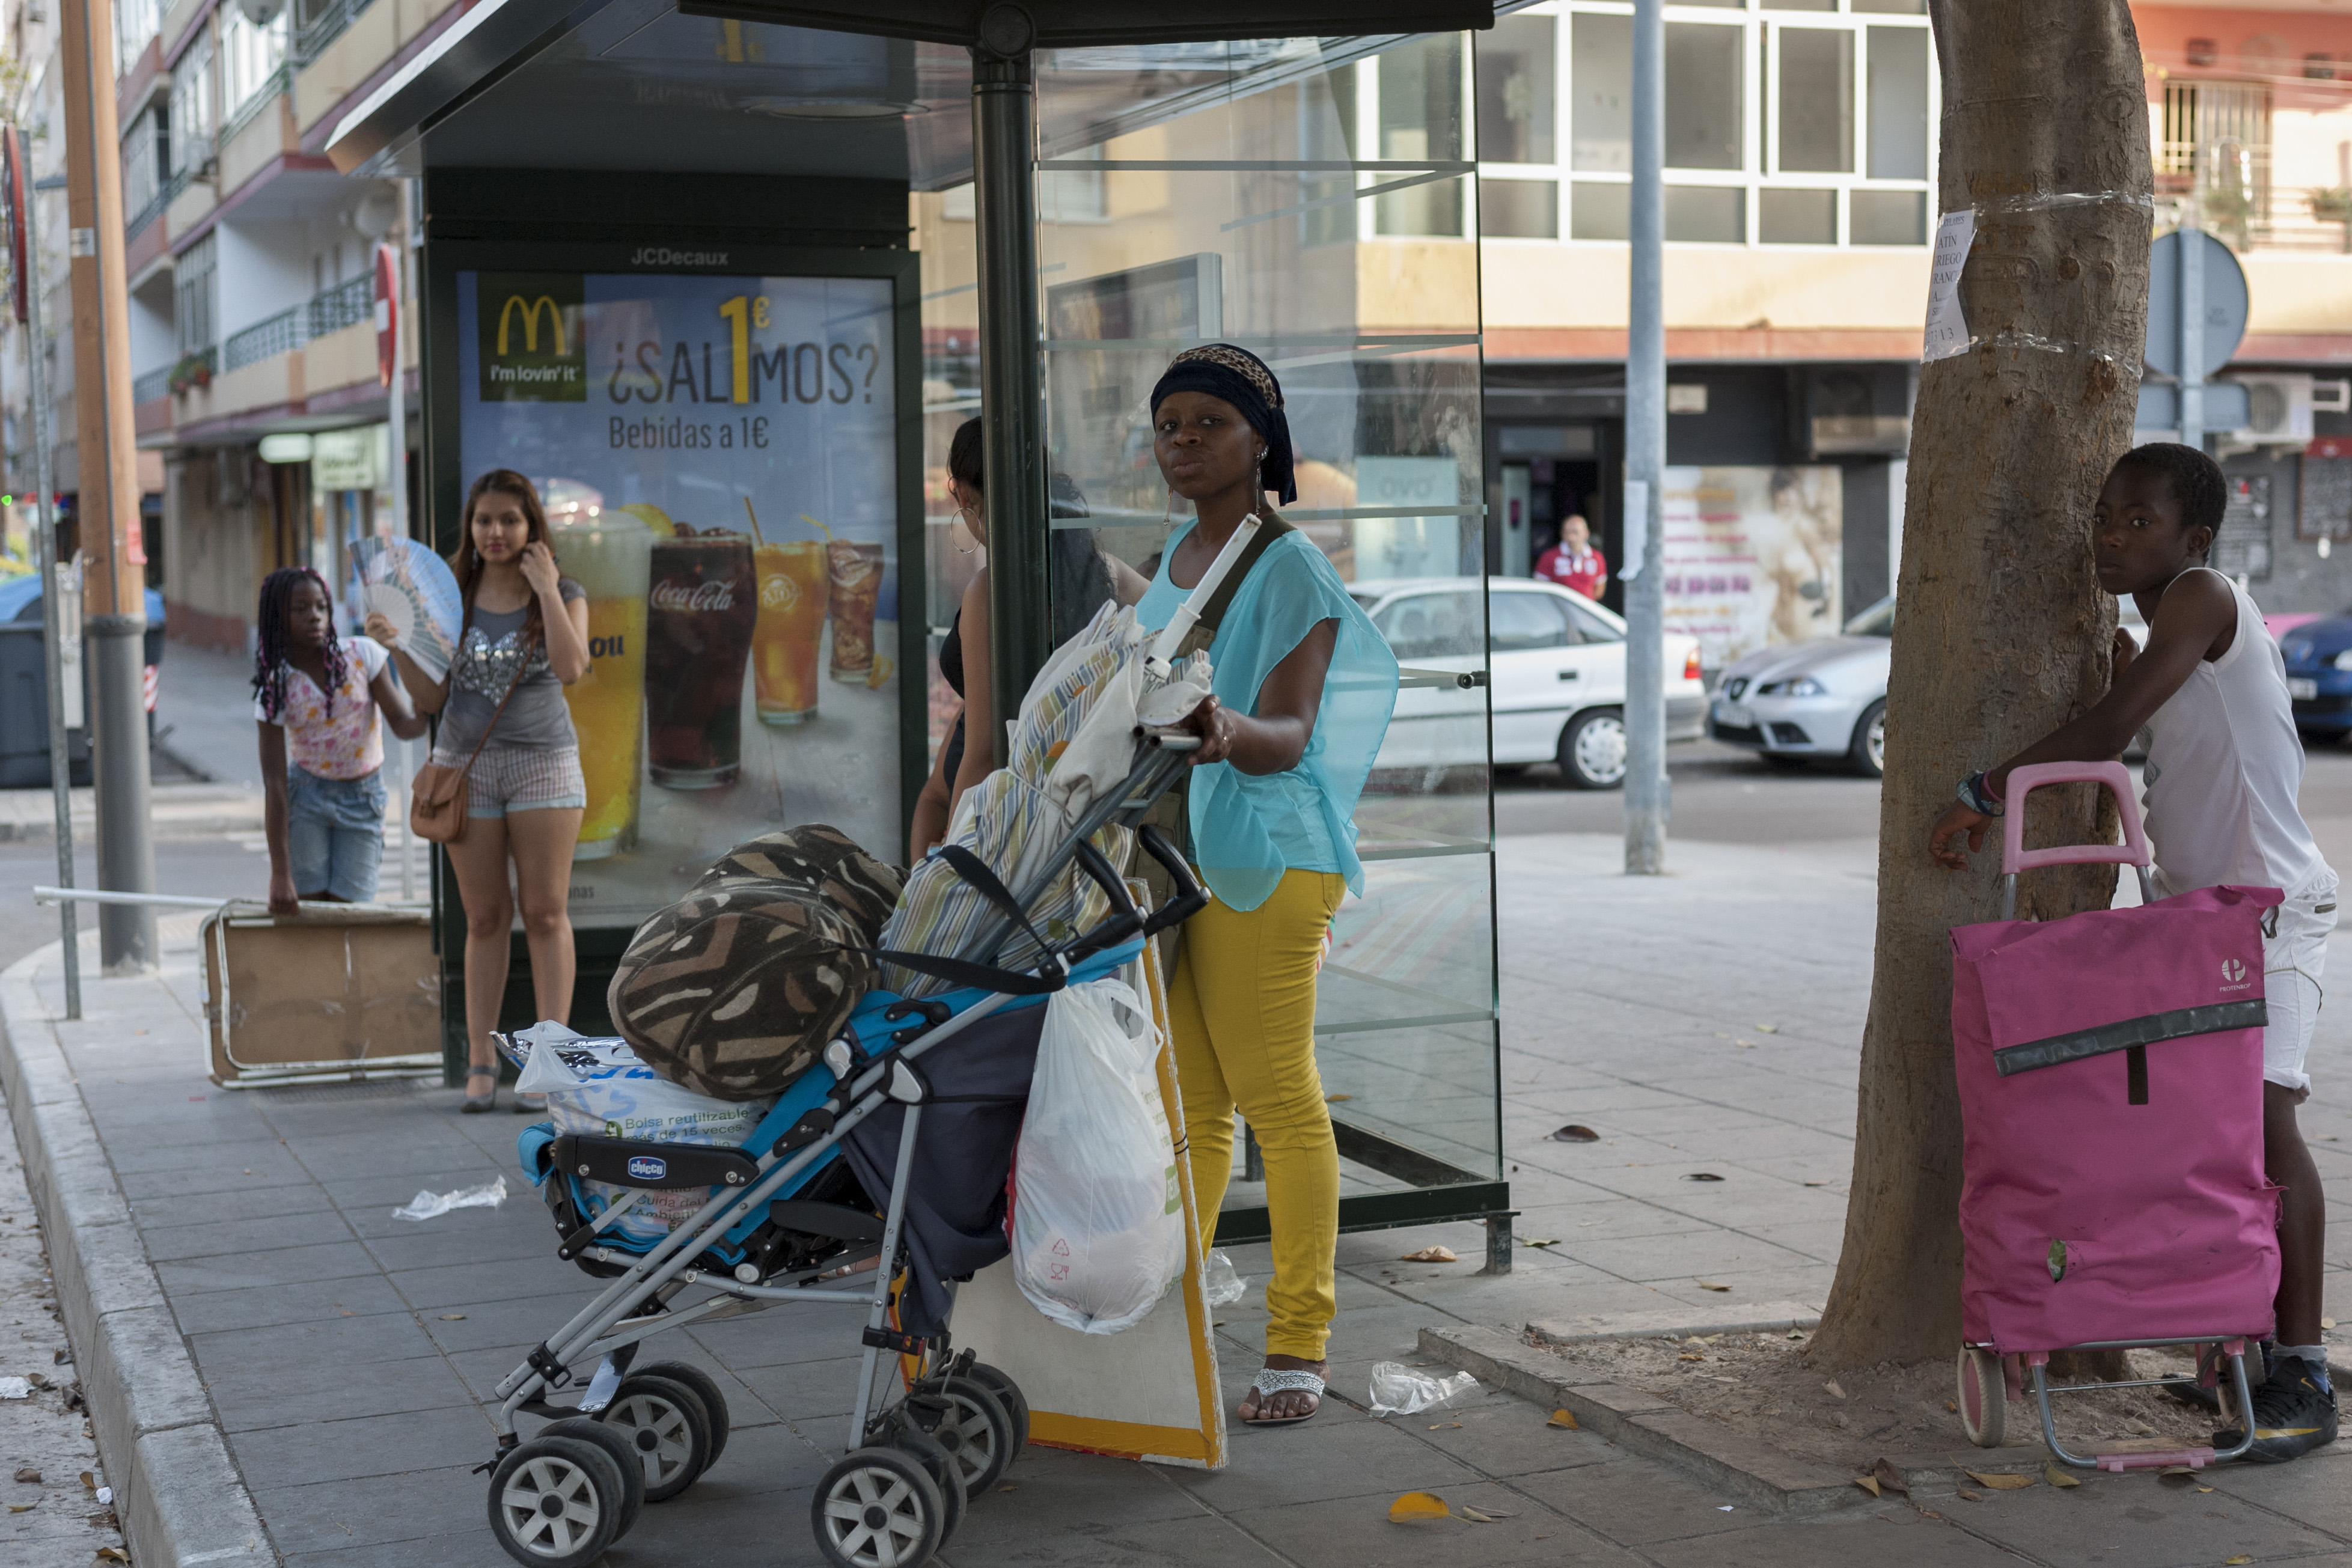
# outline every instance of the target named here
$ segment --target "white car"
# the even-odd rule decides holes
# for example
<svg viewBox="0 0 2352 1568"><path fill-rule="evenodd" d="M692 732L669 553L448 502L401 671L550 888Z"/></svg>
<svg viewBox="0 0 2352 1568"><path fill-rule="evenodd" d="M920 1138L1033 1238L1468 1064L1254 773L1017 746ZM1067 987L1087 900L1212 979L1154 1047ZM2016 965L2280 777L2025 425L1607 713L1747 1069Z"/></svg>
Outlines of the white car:
<svg viewBox="0 0 2352 1568"><path fill-rule="evenodd" d="M1485 707L1465 685L1485 664L1492 700L1492 763L1499 773L1537 762L1556 761L1572 788L1618 789L1626 774L1624 623L1616 614L1570 590L1535 580L1433 578L1359 581L1349 586L1405 668L1397 706L1376 766L1399 768L1475 766L1488 761ZM1671 633L1665 637L1668 739L1696 739L1704 730L1706 702L1696 640Z"/></svg>

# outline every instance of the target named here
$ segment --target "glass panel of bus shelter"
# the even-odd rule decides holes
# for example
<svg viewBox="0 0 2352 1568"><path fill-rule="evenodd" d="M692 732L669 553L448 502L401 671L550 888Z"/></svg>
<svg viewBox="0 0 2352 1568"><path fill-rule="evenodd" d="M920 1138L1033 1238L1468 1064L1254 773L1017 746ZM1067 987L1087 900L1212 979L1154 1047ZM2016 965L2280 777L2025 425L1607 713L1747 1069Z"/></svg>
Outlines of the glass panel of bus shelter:
<svg viewBox="0 0 2352 1568"><path fill-rule="evenodd" d="M1084 535L1148 574L1184 510L1160 481L1145 399L1172 354L1203 340L1232 340L1265 358L1281 380L1297 455L1298 499L1283 512L1323 550L1398 651L1406 671L1380 762L1356 815L1367 884L1339 910L1319 985L1317 1050L1343 1155L1343 1197L1362 1198L1494 1180L1500 1175L1481 471L1479 308L1467 131L1469 48L1457 35L1407 40L1306 39L1055 51L1038 57L1040 256L1057 535ZM976 409L969 186L918 199L925 300L927 460L943 498L946 439ZM933 627L942 632L971 567L938 499L931 509ZM1242 1168L1226 1202L1228 1214L1265 1202ZM1082 620L1090 605L1059 604L1055 621ZM1351 1206L1350 1223L1377 1222L1377 1206Z"/></svg>

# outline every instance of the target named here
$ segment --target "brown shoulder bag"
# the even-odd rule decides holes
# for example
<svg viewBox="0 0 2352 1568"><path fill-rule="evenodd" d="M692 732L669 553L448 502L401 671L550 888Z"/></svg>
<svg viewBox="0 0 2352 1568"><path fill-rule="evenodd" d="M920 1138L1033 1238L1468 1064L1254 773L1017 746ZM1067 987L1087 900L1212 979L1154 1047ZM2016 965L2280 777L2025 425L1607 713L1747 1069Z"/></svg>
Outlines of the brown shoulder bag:
<svg viewBox="0 0 2352 1568"><path fill-rule="evenodd" d="M467 823L467 779L470 769L494 731L507 706L528 672L531 654L536 649L536 639L526 652L517 673L466 762L456 768L429 763L418 769L413 780L407 823L410 834L430 842L447 844L461 841ZM455 681L455 664L448 676Z"/></svg>

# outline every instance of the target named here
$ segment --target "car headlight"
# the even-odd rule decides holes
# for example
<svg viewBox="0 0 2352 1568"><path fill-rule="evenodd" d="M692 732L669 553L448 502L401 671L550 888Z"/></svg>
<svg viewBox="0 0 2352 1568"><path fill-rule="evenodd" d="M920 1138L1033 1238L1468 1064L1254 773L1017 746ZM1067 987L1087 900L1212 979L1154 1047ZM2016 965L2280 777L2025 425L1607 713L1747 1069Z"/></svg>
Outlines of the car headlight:
<svg viewBox="0 0 2352 1568"><path fill-rule="evenodd" d="M1806 676L1784 681L1769 683L1758 687L1759 695L1773 695L1801 697L1815 697L1828 695L1827 688L1813 677Z"/></svg>
<svg viewBox="0 0 2352 1568"><path fill-rule="evenodd" d="M2352 671L2352 649L2347 649L2328 662L2333 668L2339 671Z"/></svg>

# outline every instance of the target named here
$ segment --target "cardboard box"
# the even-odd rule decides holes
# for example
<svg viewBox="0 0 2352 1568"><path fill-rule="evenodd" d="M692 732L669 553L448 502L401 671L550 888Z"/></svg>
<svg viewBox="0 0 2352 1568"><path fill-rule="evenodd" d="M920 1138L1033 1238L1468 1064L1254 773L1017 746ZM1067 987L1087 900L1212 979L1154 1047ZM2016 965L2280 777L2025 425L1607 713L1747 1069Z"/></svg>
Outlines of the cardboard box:
<svg viewBox="0 0 2352 1568"><path fill-rule="evenodd" d="M440 984L429 911L417 907L307 905L296 915L276 917L256 904L235 903L206 917L202 926L211 1079L225 1088L277 1082L437 1074L442 1063Z"/></svg>

